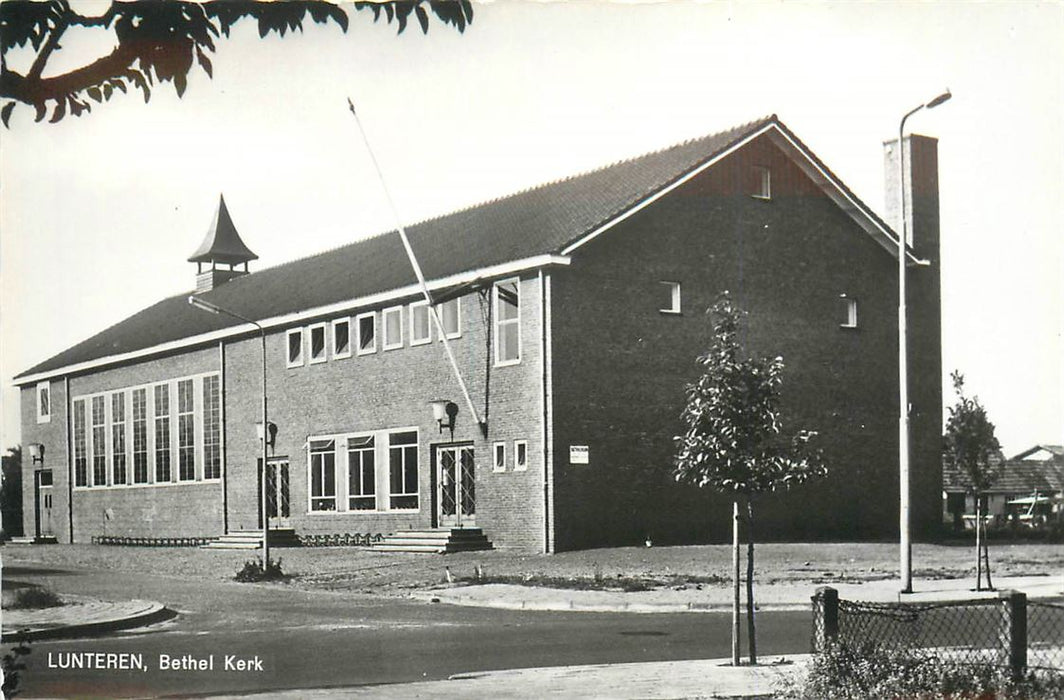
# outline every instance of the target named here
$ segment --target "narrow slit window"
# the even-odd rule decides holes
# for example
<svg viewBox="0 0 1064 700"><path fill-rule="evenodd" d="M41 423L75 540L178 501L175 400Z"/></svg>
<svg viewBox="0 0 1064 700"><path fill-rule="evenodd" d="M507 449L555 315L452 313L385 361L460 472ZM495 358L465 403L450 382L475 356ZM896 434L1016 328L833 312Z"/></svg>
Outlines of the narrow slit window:
<svg viewBox="0 0 1064 700"><path fill-rule="evenodd" d="M754 166L753 171L753 179L751 196L757 199L767 200L771 200L771 172L769 168L762 166Z"/></svg>
<svg viewBox="0 0 1064 700"><path fill-rule="evenodd" d="M667 281L658 282L662 293L662 304L659 309L661 313L670 314L681 314L681 286L679 282Z"/></svg>
<svg viewBox="0 0 1064 700"><path fill-rule="evenodd" d="M410 345L419 345L431 342L431 319L428 305L426 301L412 302L409 307L410 337Z"/></svg>
<svg viewBox="0 0 1064 700"><path fill-rule="evenodd" d="M520 292L518 279L512 279L497 283L494 287L495 315L495 365L519 364L521 355L520 330Z"/></svg>
<svg viewBox="0 0 1064 700"><path fill-rule="evenodd" d="M842 305L842 321L839 327L846 328L858 328L857 300L842 294L840 298Z"/></svg>
<svg viewBox="0 0 1064 700"><path fill-rule="evenodd" d="M125 485L127 481L126 419L126 413L125 409L126 397L125 392L116 392L111 395L112 405L111 409L112 420L111 424L112 436L112 484L117 485Z"/></svg>
<svg viewBox="0 0 1064 700"><path fill-rule="evenodd" d="M455 298L438 305L437 310L440 316L440 321L447 339L455 339L461 336L461 313L460 298Z"/></svg>
<svg viewBox="0 0 1064 700"><path fill-rule="evenodd" d="M514 471L526 471L528 467L528 443L524 440L519 440L514 442Z"/></svg>
<svg viewBox="0 0 1064 700"><path fill-rule="evenodd" d="M36 388L37 398L37 423L43 423L50 422L51 413L50 386L49 382L45 381L37 384Z"/></svg>
<svg viewBox="0 0 1064 700"><path fill-rule="evenodd" d="M310 352L309 363L313 364L318 363L322 363L326 361L326 325L324 323L315 325L309 327Z"/></svg>
<svg viewBox="0 0 1064 700"><path fill-rule="evenodd" d="M363 355L370 354L376 352L376 316L375 312L361 314L356 317L357 347L357 355Z"/></svg>
<svg viewBox="0 0 1064 700"><path fill-rule="evenodd" d="M402 318L402 307L392 307L383 310L382 315L383 337L383 349L388 350L402 347L403 343Z"/></svg>
<svg viewBox="0 0 1064 700"><path fill-rule="evenodd" d="M286 361L287 367L297 367L303 365L303 333L302 329L292 329L287 332L286 336L287 340L286 347Z"/></svg>
<svg viewBox="0 0 1064 700"><path fill-rule="evenodd" d="M339 359L351 357L351 344L350 323L349 319L345 318L332 321L332 337L333 341L332 350L332 355L334 359Z"/></svg>
<svg viewBox="0 0 1064 700"><path fill-rule="evenodd" d="M416 431L405 431L389 434L389 509L394 510L417 510L419 506L418 477L418 435Z"/></svg>
<svg viewBox="0 0 1064 700"><path fill-rule="evenodd" d="M337 510L336 495L335 454L335 440L311 440L309 445L310 457L310 510L324 512Z"/></svg>
<svg viewBox="0 0 1064 700"><path fill-rule="evenodd" d="M506 469L506 444L503 442L496 442L493 446L493 471L498 472L504 472Z"/></svg>
<svg viewBox="0 0 1064 700"><path fill-rule="evenodd" d="M372 511L376 509L376 493L375 444L374 435L359 437L348 438L348 479L349 511Z"/></svg>

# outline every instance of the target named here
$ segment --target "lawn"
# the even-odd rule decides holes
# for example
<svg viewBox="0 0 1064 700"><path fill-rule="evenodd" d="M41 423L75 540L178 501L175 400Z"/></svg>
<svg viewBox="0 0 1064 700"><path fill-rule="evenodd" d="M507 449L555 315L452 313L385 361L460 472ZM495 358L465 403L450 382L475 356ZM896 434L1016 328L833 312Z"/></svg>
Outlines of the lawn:
<svg viewBox="0 0 1064 700"><path fill-rule="evenodd" d="M727 544L700 546L598 549L549 555L525 555L496 551L444 555L381 553L357 547L315 548L272 548L272 559L281 559L284 572L293 576L287 585L311 589L350 590L371 593L391 593L438 584L449 576L455 580L481 579L569 587L597 588L619 584L626 589L691 584L727 587L732 553ZM153 548L88 545L49 545L30 547L5 546L1 549L5 568L27 561L50 566L137 572L186 578L231 579L247 560L258 556L254 551L208 550L196 548ZM757 581L762 585L777 582L819 583L868 581L898 576L898 548L894 543L768 543L757 546ZM1058 574L1064 569L1064 546L1040 544L1000 544L990 548L994 576ZM912 554L916 578L974 578L974 551L972 547L917 543Z"/></svg>

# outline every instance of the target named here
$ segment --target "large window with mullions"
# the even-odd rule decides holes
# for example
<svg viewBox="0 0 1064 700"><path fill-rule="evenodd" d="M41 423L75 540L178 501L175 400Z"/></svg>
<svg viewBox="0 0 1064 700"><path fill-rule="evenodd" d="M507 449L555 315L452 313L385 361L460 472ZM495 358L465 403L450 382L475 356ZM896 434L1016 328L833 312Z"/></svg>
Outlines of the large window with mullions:
<svg viewBox="0 0 1064 700"><path fill-rule="evenodd" d="M519 363L521 358L520 325L520 280L515 278L498 282L494 285L494 327L495 365L507 365Z"/></svg>

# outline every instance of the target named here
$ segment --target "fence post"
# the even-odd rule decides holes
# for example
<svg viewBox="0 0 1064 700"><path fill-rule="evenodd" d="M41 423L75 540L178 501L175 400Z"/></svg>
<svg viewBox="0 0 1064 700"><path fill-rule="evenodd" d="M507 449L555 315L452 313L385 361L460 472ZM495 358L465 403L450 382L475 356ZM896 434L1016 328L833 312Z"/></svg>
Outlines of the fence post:
<svg viewBox="0 0 1064 700"><path fill-rule="evenodd" d="M827 648L828 644L837 638L839 627L839 599L837 590L828 586L817 587L813 596L814 620L814 652L822 652Z"/></svg>
<svg viewBox="0 0 1064 700"><path fill-rule="evenodd" d="M1007 650L1010 670L1013 678L1018 680L1023 674L1027 665L1027 597L1025 593L1013 590L1004 590L999 592L999 598L1002 602L1004 619L1003 632L1005 637L1003 641Z"/></svg>

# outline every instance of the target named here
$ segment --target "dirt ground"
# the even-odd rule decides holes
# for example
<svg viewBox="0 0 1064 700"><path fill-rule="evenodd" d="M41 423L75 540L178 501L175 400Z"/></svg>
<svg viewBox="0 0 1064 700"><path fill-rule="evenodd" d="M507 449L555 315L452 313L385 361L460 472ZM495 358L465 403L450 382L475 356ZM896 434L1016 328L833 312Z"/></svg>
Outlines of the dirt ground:
<svg viewBox="0 0 1064 700"><path fill-rule="evenodd" d="M293 577L286 585L311 589L350 590L371 593L393 593L440 584L450 578L456 581L482 579L568 587L604 587L615 581L637 582L650 588L696 583L707 586L727 586L731 565L731 548L725 544L700 546L598 549L549 555L522 555L499 551L477 552L444 555L385 553L354 547L316 548L273 548L271 559L281 559L283 570ZM254 551L210 550L195 548L158 548L85 545L0 546L0 556L6 569L27 561L52 566L135 572L212 579L231 579L244 562L259 555ZM858 582L897 577L898 545L887 543L769 543L756 546L756 579L761 585L776 582ZM1030 544L992 544L990 552L993 573L1002 577L1064 573L1064 545ZM975 562L974 547L918 543L912 552L916 578L974 578Z"/></svg>

